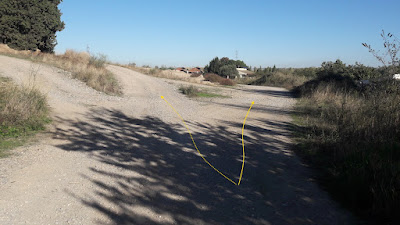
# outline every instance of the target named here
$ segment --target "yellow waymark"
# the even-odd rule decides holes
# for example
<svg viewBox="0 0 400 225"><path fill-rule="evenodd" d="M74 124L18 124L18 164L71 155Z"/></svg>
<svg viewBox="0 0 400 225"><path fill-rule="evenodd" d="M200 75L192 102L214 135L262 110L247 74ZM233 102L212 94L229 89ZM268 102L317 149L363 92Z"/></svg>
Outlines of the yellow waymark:
<svg viewBox="0 0 400 225"><path fill-rule="evenodd" d="M242 140L243 154L243 158L242 167L238 183L237 185L241 185L240 184L242 177L244 168L245 156L244 138L244 129L246 120L251 109L254 104L254 100L251 104L251 105L246 115L243 123L242 132Z"/></svg>
<svg viewBox="0 0 400 225"><path fill-rule="evenodd" d="M203 160L212 168L226 179L236 185L240 185L243 173L245 161L245 156L244 139L244 129L246 120L249 113L253 105L254 105L254 100L252 103L247 113L243 123L242 132L242 141L243 153L243 157L242 166L238 183L235 182L217 169L209 162L207 160L201 153L198 148L188 127L185 121L182 117L175 109L164 97L165 96L161 96L161 97L173 110L179 117L183 122L188 131L195 148Z"/></svg>

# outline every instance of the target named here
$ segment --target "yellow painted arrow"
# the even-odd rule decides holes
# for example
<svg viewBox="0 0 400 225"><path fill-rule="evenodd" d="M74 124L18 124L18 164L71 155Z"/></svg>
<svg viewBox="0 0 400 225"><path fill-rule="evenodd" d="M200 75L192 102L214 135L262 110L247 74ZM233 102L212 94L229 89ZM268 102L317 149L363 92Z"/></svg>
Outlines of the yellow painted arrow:
<svg viewBox="0 0 400 225"><path fill-rule="evenodd" d="M221 172L216 168L202 155L197 146L193 138L192 134L185 121L182 117L175 109L164 97L165 96L161 96L161 97L173 110L179 117L182 121L187 129L195 148L203 160L212 168L222 176L229 181L236 185L240 185L240 183L242 179L244 169L245 159L245 155L244 136L244 131L245 123L251 109L254 104L254 101L252 102L250 107L247 113L243 123L242 132L242 141L243 153L243 157L242 166L238 183L235 182L231 179Z"/></svg>

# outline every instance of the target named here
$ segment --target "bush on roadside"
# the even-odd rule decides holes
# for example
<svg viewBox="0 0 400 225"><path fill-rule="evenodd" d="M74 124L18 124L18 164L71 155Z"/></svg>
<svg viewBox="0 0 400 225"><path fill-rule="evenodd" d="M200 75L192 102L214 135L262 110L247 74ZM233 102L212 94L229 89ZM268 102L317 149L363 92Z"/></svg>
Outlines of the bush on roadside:
<svg viewBox="0 0 400 225"><path fill-rule="evenodd" d="M366 88L360 89L355 84L355 79L363 77L376 77L378 72L383 76L383 71L367 69L374 75L353 72L367 70L363 67L339 65L341 63L331 63L323 66L316 79L307 82L296 89L300 97L296 110L299 114L301 128L296 132L298 139L297 150L309 163L320 171L320 181L335 198L363 217L374 216L380 221L395 221L399 219L398 214L400 208L400 82L392 80L381 80Z"/></svg>
<svg viewBox="0 0 400 225"><path fill-rule="evenodd" d="M226 85L233 86L236 84L231 80L226 78L224 78L216 74L210 73L208 73L204 75L204 79L207 81L213 82L214 83L218 83L222 85Z"/></svg>
<svg viewBox="0 0 400 225"><path fill-rule="evenodd" d="M97 68L104 68L104 67L107 62L107 56L103 54L97 54L99 55L94 55L90 56L89 63L89 65L91 65Z"/></svg>
<svg viewBox="0 0 400 225"><path fill-rule="evenodd" d="M257 79L256 80L252 80L248 83L251 85L263 85L272 86L283 87L289 89L301 85L305 82L311 78L305 77L307 76L296 75L292 73L287 74L280 72L270 72L270 73L263 75Z"/></svg>
<svg viewBox="0 0 400 225"><path fill-rule="evenodd" d="M198 95L196 94L199 93L199 90L195 87L191 85L192 86L182 86L178 89L182 92L181 93L186 95L190 97L194 97Z"/></svg>
<svg viewBox="0 0 400 225"><path fill-rule="evenodd" d="M0 77L0 156L3 144L11 138L17 138L30 133L30 132L44 129L45 124L49 121L48 116L48 107L46 97L33 87L19 87L12 83L11 80Z"/></svg>

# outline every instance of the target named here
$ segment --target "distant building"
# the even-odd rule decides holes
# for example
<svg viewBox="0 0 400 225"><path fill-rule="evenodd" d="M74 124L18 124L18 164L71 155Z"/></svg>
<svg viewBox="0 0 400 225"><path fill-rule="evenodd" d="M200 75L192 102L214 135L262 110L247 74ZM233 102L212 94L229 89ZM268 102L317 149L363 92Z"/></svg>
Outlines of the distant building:
<svg viewBox="0 0 400 225"><path fill-rule="evenodd" d="M185 72L188 70L184 67L179 67L174 70L179 71Z"/></svg>
<svg viewBox="0 0 400 225"><path fill-rule="evenodd" d="M248 71L247 68L237 68L237 70L239 74L239 78L242 78L247 76L248 75Z"/></svg>
<svg viewBox="0 0 400 225"><path fill-rule="evenodd" d="M188 73L194 74L198 74L202 73L202 71L200 67L195 67L193 68L188 70Z"/></svg>

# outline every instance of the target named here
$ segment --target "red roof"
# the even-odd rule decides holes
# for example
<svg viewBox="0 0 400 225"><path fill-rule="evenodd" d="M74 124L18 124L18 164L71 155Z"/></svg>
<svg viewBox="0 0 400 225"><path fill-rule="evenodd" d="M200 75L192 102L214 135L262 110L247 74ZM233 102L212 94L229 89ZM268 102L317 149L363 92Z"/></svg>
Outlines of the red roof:
<svg viewBox="0 0 400 225"><path fill-rule="evenodd" d="M200 72L202 71L198 68L193 68L188 71L190 72Z"/></svg>

